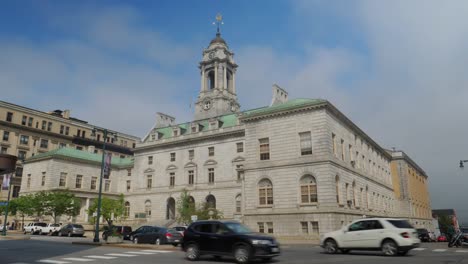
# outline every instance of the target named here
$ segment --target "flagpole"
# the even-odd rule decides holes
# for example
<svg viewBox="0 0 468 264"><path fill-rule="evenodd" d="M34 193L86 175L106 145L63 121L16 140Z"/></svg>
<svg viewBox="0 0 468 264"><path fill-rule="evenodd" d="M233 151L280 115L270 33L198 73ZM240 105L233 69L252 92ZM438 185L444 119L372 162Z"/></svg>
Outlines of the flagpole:
<svg viewBox="0 0 468 264"><path fill-rule="evenodd" d="M7 204L5 208L5 215L3 228L2 232L2 236L6 236L7 228L7 221L9 205L10 197L11 188L11 184L9 184L8 191ZM7 177L7 174L5 174L4 177ZM10 179L11 181L11 177L10 175Z"/></svg>

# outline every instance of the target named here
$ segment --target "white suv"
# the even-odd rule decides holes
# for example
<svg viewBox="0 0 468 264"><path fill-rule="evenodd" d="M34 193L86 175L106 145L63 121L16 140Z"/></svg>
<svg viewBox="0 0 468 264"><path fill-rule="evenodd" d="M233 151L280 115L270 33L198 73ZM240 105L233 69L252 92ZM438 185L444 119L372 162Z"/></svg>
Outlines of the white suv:
<svg viewBox="0 0 468 264"><path fill-rule="evenodd" d="M398 255L406 255L408 251L419 246L420 242L416 231L406 220L386 218L368 218L355 221L339 230L327 233L321 238L320 245L324 248L326 252L332 254L337 253L339 249L341 252L346 253L352 250L381 250L384 254L389 256Z"/></svg>
<svg viewBox="0 0 468 264"><path fill-rule="evenodd" d="M46 227L47 227L47 225L46 223L38 222L33 222L35 223L30 223L26 226L24 228L24 234L30 233L31 235L36 234L40 234L42 229Z"/></svg>

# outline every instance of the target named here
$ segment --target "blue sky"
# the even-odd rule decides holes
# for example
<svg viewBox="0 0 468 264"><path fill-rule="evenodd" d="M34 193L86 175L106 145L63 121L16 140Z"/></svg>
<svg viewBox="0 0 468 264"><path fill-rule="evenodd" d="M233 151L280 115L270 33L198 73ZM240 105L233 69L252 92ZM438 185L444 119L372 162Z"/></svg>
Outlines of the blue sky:
<svg viewBox="0 0 468 264"><path fill-rule="evenodd" d="M468 159L468 124L465 117L468 110L468 52L467 1L453 1L440 6L438 1L317 1L307 0L285 1L210 0L188 1L2 1L0 12L0 99L40 110L71 109L72 116L97 124L143 137L153 124L156 111L173 115L181 122L190 120L193 114L189 104L197 95L200 82L198 68L202 50L215 35L214 18L219 11L224 17L223 36L235 54L235 59L239 66L236 83L241 107L247 109L267 105L270 100L272 83L277 83L288 91L291 97L325 98L334 104L384 147L404 150L428 172L433 208L455 208L468 220L468 210L465 205L468 172L458 171L457 160Z"/></svg>

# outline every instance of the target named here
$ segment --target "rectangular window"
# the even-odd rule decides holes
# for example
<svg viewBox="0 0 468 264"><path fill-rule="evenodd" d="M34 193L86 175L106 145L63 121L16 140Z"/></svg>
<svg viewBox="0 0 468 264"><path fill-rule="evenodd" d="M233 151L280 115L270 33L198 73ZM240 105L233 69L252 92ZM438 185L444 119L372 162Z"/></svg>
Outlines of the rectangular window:
<svg viewBox="0 0 468 264"><path fill-rule="evenodd" d="M23 160L26 159L26 151L20 151L22 150L18 151L18 158L19 160Z"/></svg>
<svg viewBox="0 0 468 264"><path fill-rule="evenodd" d="M9 141L9 136L10 132L8 131L4 131L3 136L3 141Z"/></svg>
<svg viewBox="0 0 468 264"><path fill-rule="evenodd" d="M67 173L63 173L63 172L60 174L59 187L65 187L66 185L66 183Z"/></svg>
<svg viewBox="0 0 468 264"><path fill-rule="evenodd" d="M110 187L111 181L109 180L105 180L105 189L104 187L105 190L103 191L108 192L110 191Z"/></svg>
<svg viewBox="0 0 468 264"><path fill-rule="evenodd" d="M193 170L189 170L188 173L188 183L189 185L193 185L194 183L194 172Z"/></svg>
<svg viewBox="0 0 468 264"><path fill-rule="evenodd" d="M91 180L91 184L90 189L92 190L96 190L97 188L97 177L92 177Z"/></svg>
<svg viewBox="0 0 468 264"><path fill-rule="evenodd" d="M42 121L42 127L41 125L42 130L46 130L47 125L47 121Z"/></svg>
<svg viewBox="0 0 468 264"><path fill-rule="evenodd" d="M13 114L12 112L7 112L6 121L8 122L12 122Z"/></svg>
<svg viewBox="0 0 468 264"><path fill-rule="evenodd" d="M85 138L86 136L86 131L83 130L82 132L82 136L80 137ZM113 137L111 142L113 143L114 138Z"/></svg>
<svg viewBox="0 0 468 264"><path fill-rule="evenodd" d="M31 174L28 174L27 177L27 188L30 188L31 182Z"/></svg>
<svg viewBox="0 0 468 264"><path fill-rule="evenodd" d="M244 172L242 168L242 165L236 165L237 176L237 180L240 181L243 179Z"/></svg>
<svg viewBox="0 0 468 264"><path fill-rule="evenodd" d="M259 222L257 223L258 225L258 232L261 233L265 233L265 229L264 224L263 222Z"/></svg>
<svg viewBox="0 0 468 264"><path fill-rule="evenodd" d="M171 172L170 175L170 187L174 187L175 185L175 172Z"/></svg>
<svg viewBox="0 0 468 264"><path fill-rule="evenodd" d="M130 192L131 188L131 182L132 181L128 180L126 182L126 188L127 192Z"/></svg>
<svg viewBox="0 0 468 264"><path fill-rule="evenodd" d="M83 176L81 175L77 175L76 177L75 188L79 189L82 188L82 182Z"/></svg>
<svg viewBox="0 0 468 264"><path fill-rule="evenodd" d="M262 138L264 139L259 139L260 151L260 160L269 160L270 158L269 140L269 138Z"/></svg>
<svg viewBox="0 0 468 264"><path fill-rule="evenodd" d="M153 156L148 156L148 165L152 165L153 163Z"/></svg>
<svg viewBox="0 0 468 264"><path fill-rule="evenodd" d="M152 175L147 175L147 187L146 185L147 189L151 189L152 187Z"/></svg>
<svg viewBox="0 0 468 264"><path fill-rule="evenodd" d="M59 148L65 148L66 146L66 144L64 143L59 143Z"/></svg>
<svg viewBox="0 0 468 264"><path fill-rule="evenodd" d="M64 134L65 130L65 126L63 125L60 126L60 131L59 132L60 134Z"/></svg>
<svg viewBox="0 0 468 264"><path fill-rule="evenodd" d="M127 176L131 176L132 174L131 169L128 169L127 172Z"/></svg>
<svg viewBox="0 0 468 264"><path fill-rule="evenodd" d="M29 141L29 136L23 135L21 135L20 138L20 144L24 145L28 145Z"/></svg>
<svg viewBox="0 0 468 264"><path fill-rule="evenodd" d="M34 118L30 117L28 119L28 126L31 127L32 127L33 123L33 119Z"/></svg>
<svg viewBox="0 0 468 264"><path fill-rule="evenodd" d="M214 168L209 168L208 171L208 177L209 183L214 183L214 179L215 175Z"/></svg>
<svg viewBox="0 0 468 264"><path fill-rule="evenodd" d="M317 221L313 221L311 222L312 232L314 234L319 234L319 223Z"/></svg>
<svg viewBox="0 0 468 264"><path fill-rule="evenodd" d="M41 139L40 144L40 148L44 148L47 149L48 147L48 140L44 139Z"/></svg>
<svg viewBox="0 0 468 264"><path fill-rule="evenodd" d="M194 150L190 150L188 151L189 157L190 160L194 159Z"/></svg>
<svg viewBox="0 0 468 264"><path fill-rule="evenodd" d="M341 158L344 162L345 158L345 148L344 141L345 140L341 139Z"/></svg>
<svg viewBox="0 0 468 264"><path fill-rule="evenodd" d="M332 134L332 145L333 153L337 158L337 153L336 140L336 136L333 132Z"/></svg>
<svg viewBox="0 0 468 264"><path fill-rule="evenodd" d="M356 153L355 158L355 164L356 168L360 168L359 156L359 152L358 151L354 152Z"/></svg>
<svg viewBox="0 0 468 264"><path fill-rule="evenodd" d="M76 149L79 150L83 150L83 147L81 146L76 146Z"/></svg>
<svg viewBox="0 0 468 264"><path fill-rule="evenodd" d="M170 153L170 161L173 162L176 160L176 153Z"/></svg>
<svg viewBox="0 0 468 264"><path fill-rule="evenodd" d="M348 156L350 161L353 161L353 155L352 157L353 153L352 146L351 143L348 147Z"/></svg>
<svg viewBox="0 0 468 264"><path fill-rule="evenodd" d="M5 147L1 147L0 150L0 154L7 154L7 149L9 149Z"/></svg>
<svg viewBox="0 0 468 264"><path fill-rule="evenodd" d="M274 234L273 226L273 222L266 222L267 229L268 233L272 234L273 232Z"/></svg>
<svg viewBox="0 0 468 264"><path fill-rule="evenodd" d="M46 174L46 172L42 172L41 185L41 186L45 186Z"/></svg>
<svg viewBox="0 0 468 264"><path fill-rule="evenodd" d="M65 128L65 135L69 135L70 128L68 126L66 127Z"/></svg>
<svg viewBox="0 0 468 264"><path fill-rule="evenodd" d="M311 155L312 153L312 145L311 136L311 132L301 132L303 133L299 133L300 141L301 155Z"/></svg>
<svg viewBox="0 0 468 264"><path fill-rule="evenodd" d="M236 198L236 213L241 213L241 206L242 202L240 198Z"/></svg>
<svg viewBox="0 0 468 264"><path fill-rule="evenodd" d="M27 123L27 116L23 115L22 118L22 122L21 123L22 125L26 125Z"/></svg>
<svg viewBox="0 0 468 264"><path fill-rule="evenodd" d="M237 153L241 153L244 152L244 146L243 142L238 142L240 143L236 143Z"/></svg>
<svg viewBox="0 0 468 264"><path fill-rule="evenodd" d="M197 128L194 124L191 128L191 133L196 133L197 132Z"/></svg>
<svg viewBox="0 0 468 264"><path fill-rule="evenodd" d="M302 233L305 234L309 234L309 231L308 222L300 222L301 226Z"/></svg>
<svg viewBox="0 0 468 264"><path fill-rule="evenodd" d="M214 147L209 147L208 150L208 156L212 157L213 156L215 155L215 151Z"/></svg>

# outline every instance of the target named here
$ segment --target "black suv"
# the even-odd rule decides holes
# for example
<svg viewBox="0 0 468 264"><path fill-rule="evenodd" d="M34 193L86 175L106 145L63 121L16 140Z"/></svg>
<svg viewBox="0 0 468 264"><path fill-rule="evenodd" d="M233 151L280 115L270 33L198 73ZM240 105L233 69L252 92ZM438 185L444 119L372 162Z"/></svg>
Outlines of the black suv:
<svg viewBox="0 0 468 264"><path fill-rule="evenodd" d="M132 234L132 228L129 226L112 226L112 227L114 230L114 232L115 233L122 236L124 240L125 239L129 239L130 235L131 232ZM107 240L107 238L108 236L114 234L111 231L108 226L104 226L104 231L102 235L103 240Z"/></svg>
<svg viewBox="0 0 468 264"><path fill-rule="evenodd" d="M428 230L423 228L419 228L417 229L418 237L421 241L422 242L431 242L431 241Z"/></svg>
<svg viewBox="0 0 468 264"><path fill-rule="evenodd" d="M266 235L254 233L245 226L237 222L231 221L214 221L198 221L191 224L185 232L182 245L182 249L186 252L186 258L193 261L198 259L202 255L212 255L219 259L222 256L233 256L238 263L247 263L253 259L258 258L267 261L274 257L280 255L280 249L278 244L274 238Z"/></svg>

